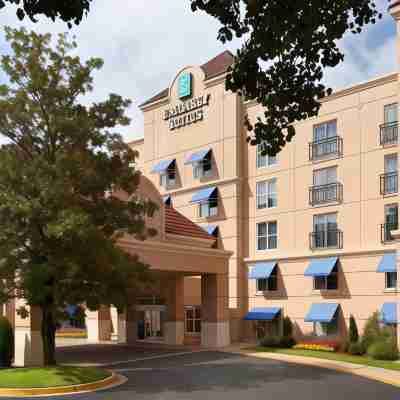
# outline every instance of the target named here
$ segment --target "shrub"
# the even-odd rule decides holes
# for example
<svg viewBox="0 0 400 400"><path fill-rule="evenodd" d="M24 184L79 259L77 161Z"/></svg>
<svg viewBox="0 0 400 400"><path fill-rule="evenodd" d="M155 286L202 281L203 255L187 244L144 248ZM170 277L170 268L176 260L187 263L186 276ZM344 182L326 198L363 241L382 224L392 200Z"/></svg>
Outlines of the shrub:
<svg viewBox="0 0 400 400"><path fill-rule="evenodd" d="M386 339L381 338L370 345L368 349L368 355L374 359L379 360L398 360L399 354L396 342L394 338Z"/></svg>
<svg viewBox="0 0 400 400"><path fill-rule="evenodd" d="M367 321L364 330L363 336L361 340L362 345L365 353L366 351L367 353L368 348L374 343L378 341L382 334L382 331L380 327L379 318L379 314L380 313L376 312L372 314L372 315Z"/></svg>
<svg viewBox="0 0 400 400"><path fill-rule="evenodd" d="M294 345L295 347L296 342L292 336L283 336L280 340L279 346L282 348L292 348Z"/></svg>
<svg viewBox="0 0 400 400"><path fill-rule="evenodd" d="M353 315L350 315L349 328L349 342L352 343L357 343L359 340L359 335L355 319Z"/></svg>
<svg viewBox="0 0 400 400"><path fill-rule="evenodd" d="M292 337L293 335L293 325L290 318L286 316L283 320L283 336L286 337Z"/></svg>
<svg viewBox="0 0 400 400"><path fill-rule="evenodd" d="M348 353L349 353L352 355L361 355L365 354L365 352L364 347L360 341L356 342L353 342L349 343L348 349Z"/></svg>
<svg viewBox="0 0 400 400"><path fill-rule="evenodd" d="M4 317L0 317L0 367L9 367L11 366L14 350L14 338L13 329L9 321Z"/></svg>

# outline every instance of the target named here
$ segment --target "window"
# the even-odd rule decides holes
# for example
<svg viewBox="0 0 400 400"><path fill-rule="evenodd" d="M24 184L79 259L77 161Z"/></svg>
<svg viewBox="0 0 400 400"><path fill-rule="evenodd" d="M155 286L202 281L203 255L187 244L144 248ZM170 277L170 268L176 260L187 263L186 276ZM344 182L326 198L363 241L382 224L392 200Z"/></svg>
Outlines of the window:
<svg viewBox="0 0 400 400"><path fill-rule="evenodd" d="M218 212L218 198L210 198L208 201L200 203L199 208L199 217L205 218L208 217L217 216Z"/></svg>
<svg viewBox="0 0 400 400"><path fill-rule="evenodd" d="M170 187L175 186L176 182L176 172L175 165L173 165L170 167L164 172L160 174L160 186L166 188Z"/></svg>
<svg viewBox="0 0 400 400"><path fill-rule="evenodd" d="M314 322L313 331L315 336L322 337L327 336L334 335L338 333L338 327L337 318L334 318L331 322L327 323L321 322Z"/></svg>
<svg viewBox="0 0 400 400"><path fill-rule="evenodd" d="M336 166L317 170L313 171L313 185L316 186L328 185L337 182L337 167Z"/></svg>
<svg viewBox="0 0 400 400"><path fill-rule="evenodd" d="M274 291L278 290L277 289L277 276L276 267L268 279L257 279L256 282L257 288L257 292Z"/></svg>
<svg viewBox="0 0 400 400"><path fill-rule="evenodd" d="M264 168L268 166L272 166L277 164L277 160L276 156L269 156L266 154L264 155L263 153L266 147L265 143L261 143L257 145L257 168Z"/></svg>
<svg viewBox="0 0 400 400"><path fill-rule="evenodd" d="M397 287L397 272L386 272L385 275L385 288L388 289L396 289Z"/></svg>
<svg viewBox="0 0 400 400"><path fill-rule="evenodd" d="M275 178L268 181L257 182L256 188L257 200L257 209L271 208L277 206L277 197L276 182Z"/></svg>
<svg viewBox="0 0 400 400"><path fill-rule="evenodd" d="M335 120L327 122L317 125L315 125L313 131L313 141L316 142L320 142L326 139L332 138L337 136L337 122L338 121Z"/></svg>
<svg viewBox="0 0 400 400"><path fill-rule="evenodd" d="M323 214L315 215L313 223L314 225L314 233L313 231L314 239L314 247L317 248L335 247L339 247L339 238L337 224L337 213L330 213L328 214Z"/></svg>
<svg viewBox="0 0 400 400"><path fill-rule="evenodd" d="M384 123L387 124L394 123L398 121L398 104L396 103L391 103L393 104L385 105L384 108Z"/></svg>
<svg viewBox="0 0 400 400"><path fill-rule="evenodd" d="M276 249L277 247L277 221L271 222L258 223L256 227L257 233L256 231L257 237L257 250L261 250Z"/></svg>
<svg viewBox="0 0 400 400"><path fill-rule="evenodd" d="M186 307L185 308L185 332L189 334L199 334L201 331L201 310L199 307L193 306L188 306Z"/></svg>
<svg viewBox="0 0 400 400"><path fill-rule="evenodd" d="M197 162L193 164L193 175L195 179L199 179L204 177L208 177L212 175L212 154L210 150L209 152L202 160Z"/></svg>
<svg viewBox="0 0 400 400"><path fill-rule="evenodd" d="M335 201L340 201L342 197L342 187L337 181L337 166L317 170L313 171L313 186L310 190L310 204L314 206L315 205L327 203Z"/></svg>
<svg viewBox="0 0 400 400"><path fill-rule="evenodd" d="M313 283L314 289L315 290L337 290L338 288L338 276L337 271L334 270L329 276L325 277L314 277Z"/></svg>
<svg viewBox="0 0 400 400"><path fill-rule="evenodd" d="M397 226L398 222L398 205L396 204L392 204L390 205L386 205L385 208L385 223L389 225L393 225Z"/></svg>

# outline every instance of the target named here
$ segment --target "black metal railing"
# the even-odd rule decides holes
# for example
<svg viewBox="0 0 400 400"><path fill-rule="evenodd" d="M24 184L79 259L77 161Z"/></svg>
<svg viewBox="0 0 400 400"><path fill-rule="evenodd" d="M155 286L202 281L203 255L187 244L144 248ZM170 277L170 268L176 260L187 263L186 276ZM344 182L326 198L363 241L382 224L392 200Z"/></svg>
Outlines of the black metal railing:
<svg viewBox="0 0 400 400"><path fill-rule="evenodd" d="M336 229L331 229L329 230L325 230L315 231L310 233L310 247L313 251L315 249L334 248L343 248L343 231Z"/></svg>
<svg viewBox="0 0 400 400"><path fill-rule="evenodd" d="M329 203L334 202L341 202L343 197L343 188L342 183L336 182L331 184L319 185L313 186L309 188L309 204L313 206L321 204Z"/></svg>
<svg viewBox="0 0 400 400"><path fill-rule="evenodd" d="M342 154L343 146L343 141L341 137L337 136L323 139L309 143L309 160L312 161L318 160L334 156L338 157Z"/></svg>
<svg viewBox="0 0 400 400"><path fill-rule="evenodd" d="M388 123L382 124L380 126L380 143L382 146L386 146L396 144L398 143L398 127L399 125L397 121L395 122Z"/></svg>
<svg viewBox="0 0 400 400"><path fill-rule="evenodd" d="M398 172L396 171L394 172L386 173L380 175L380 193L383 195L394 194L398 192Z"/></svg>
<svg viewBox="0 0 400 400"><path fill-rule="evenodd" d="M394 240L394 239L391 234L391 231L399 229L398 228L398 223L386 223L381 225L381 242L384 243L390 242Z"/></svg>

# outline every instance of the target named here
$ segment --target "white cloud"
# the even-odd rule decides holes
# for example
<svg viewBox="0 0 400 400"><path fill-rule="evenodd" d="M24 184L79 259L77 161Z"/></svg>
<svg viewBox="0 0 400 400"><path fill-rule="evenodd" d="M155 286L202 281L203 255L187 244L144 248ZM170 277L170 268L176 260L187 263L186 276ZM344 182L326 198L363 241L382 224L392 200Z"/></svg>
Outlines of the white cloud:
<svg viewBox="0 0 400 400"><path fill-rule="evenodd" d="M129 112L132 122L130 126L121 130L128 141L143 135L143 122L141 113L137 106L152 95L168 86L176 71L188 64L201 64L225 49L216 39L219 23L211 17L200 13L191 13L189 0L169 0L165 1L145 0L128 1L124 0L94 0L91 12L79 27L75 27L71 30L77 36L79 54L84 58L93 56L102 57L105 61L104 69L96 74L95 90L91 98L97 100L104 98L110 91L133 99L133 105ZM347 35L341 44L346 56L345 62L333 70L327 71L326 82L335 88L343 87L396 70L395 35L381 35L387 39L371 47L371 35L379 35L379 27L368 29L360 35ZM59 32L67 30L66 25L61 23L54 23L42 18L38 24L33 24L28 21L18 22L13 9L9 6L6 11L0 11L0 25L17 26L21 24L41 32ZM378 0L379 7L383 10L388 6L386 0ZM381 26L387 27L389 15ZM229 46L234 50L237 41Z"/></svg>

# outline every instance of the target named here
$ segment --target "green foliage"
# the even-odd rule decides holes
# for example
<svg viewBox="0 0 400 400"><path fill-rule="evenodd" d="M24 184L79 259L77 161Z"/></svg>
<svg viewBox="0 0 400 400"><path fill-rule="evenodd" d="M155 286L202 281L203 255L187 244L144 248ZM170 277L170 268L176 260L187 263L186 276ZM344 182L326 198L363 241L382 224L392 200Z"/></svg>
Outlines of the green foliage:
<svg viewBox="0 0 400 400"><path fill-rule="evenodd" d="M14 350L14 336L12 327L9 321L4 317L0 317L0 367L10 367L12 361Z"/></svg>
<svg viewBox="0 0 400 400"><path fill-rule="evenodd" d="M319 99L330 93L321 82L324 76L323 68L337 66L345 57L338 45L338 40L342 38L346 32L359 33L365 25L376 22L376 18L381 18L373 0L333 0L287 1L265 0L191 0L192 11L201 10L218 19L222 26L219 30L218 37L221 42L231 41L235 37L247 37L242 46L237 52L235 63L227 77L226 88L235 92L244 93L247 99L253 99L265 107L264 118L258 118L256 124L246 121L250 133L249 140L253 145L266 141L265 152L274 156L295 134L293 123L316 115L320 107Z"/></svg>
<svg viewBox="0 0 400 400"><path fill-rule="evenodd" d="M394 335L390 336L392 337L387 338L381 337L375 342L371 344L368 348L368 355L376 360L397 360L399 357L399 353Z"/></svg>
<svg viewBox="0 0 400 400"><path fill-rule="evenodd" d="M293 325L291 319L287 316L286 315L283 319L283 336L286 337L292 337L293 335Z"/></svg>
<svg viewBox="0 0 400 400"><path fill-rule="evenodd" d="M44 15L54 21L59 18L68 23L68 27L72 25L71 23L79 24L88 11L92 0L71 0L65 1L43 0L0 0L0 9L4 8L7 3L13 4L18 4L16 13L19 19L22 20L27 16L35 23L37 15Z"/></svg>
<svg viewBox="0 0 400 400"><path fill-rule="evenodd" d="M356 323L355 319L353 315L350 315L349 328L349 339L350 343L357 343L359 339L358 329Z"/></svg>
<svg viewBox="0 0 400 400"><path fill-rule="evenodd" d="M148 266L140 262L138 258L123 251L117 244L123 234L142 241L156 232L146 227L145 220L156 212L156 206L152 202L140 199L135 193L140 180L140 173L132 167L137 155L115 131L118 126L130 124L125 112L132 102L114 94L100 102L90 104L82 103L82 97L93 90L93 72L101 68L102 59L92 58L83 63L74 53L76 46L65 34L59 35L55 47L49 34L43 35L21 29L17 30L5 28L7 40L11 46L12 54L3 56L0 64L10 83L0 88L0 135L9 142L0 148L0 251L2 257L0 276L7 278L7 285L0 283L0 301L4 302L16 293L27 300L28 305L38 305L44 314L42 329L46 355L54 349L55 322L58 310L64 310L68 304L87 304L90 309L97 309L100 304L117 306L121 310L132 297L132 292L148 284L150 277ZM14 279L18 271L19 280Z"/></svg>
<svg viewBox="0 0 400 400"><path fill-rule="evenodd" d="M350 342L348 346L347 352L351 354L352 355L361 355L365 354L365 350L363 345L362 343L358 341L359 342Z"/></svg>
<svg viewBox="0 0 400 400"><path fill-rule="evenodd" d="M277 336L267 336L260 340L260 346L264 347L275 348L292 348L295 344L296 343L294 339L290 336L285 336L281 337Z"/></svg>
<svg viewBox="0 0 400 400"><path fill-rule="evenodd" d="M379 312L374 312L368 319L365 325L364 330L364 332L361 341L364 351L366 353L368 349L371 344L377 341L381 336L382 332L379 321Z"/></svg>

